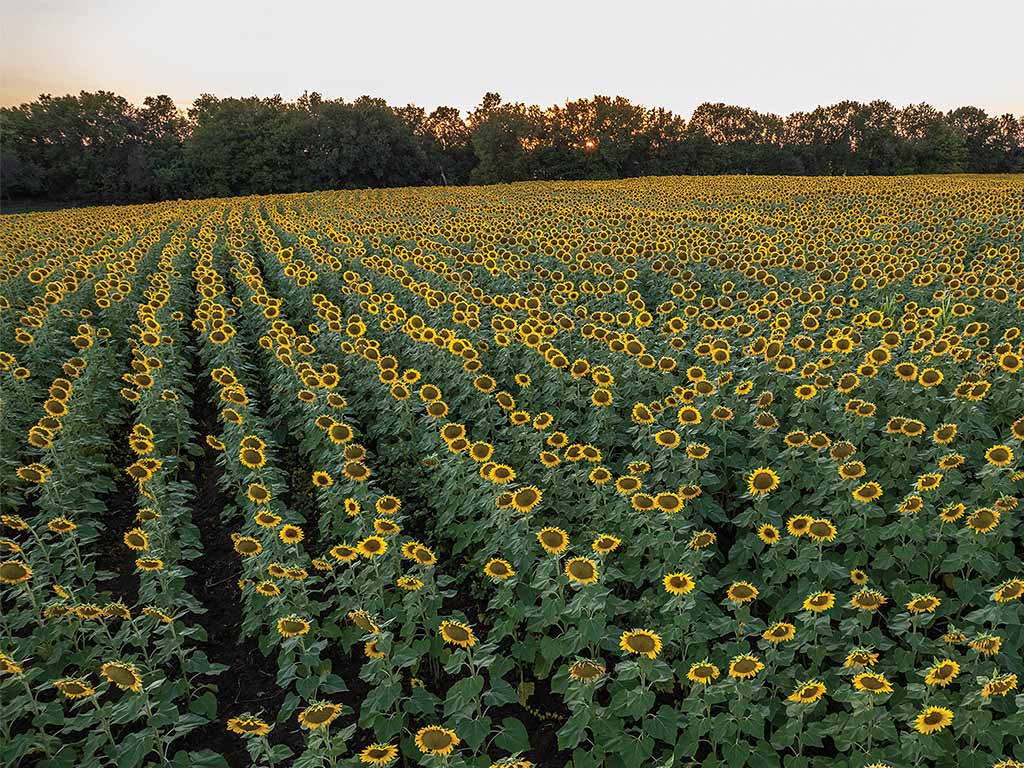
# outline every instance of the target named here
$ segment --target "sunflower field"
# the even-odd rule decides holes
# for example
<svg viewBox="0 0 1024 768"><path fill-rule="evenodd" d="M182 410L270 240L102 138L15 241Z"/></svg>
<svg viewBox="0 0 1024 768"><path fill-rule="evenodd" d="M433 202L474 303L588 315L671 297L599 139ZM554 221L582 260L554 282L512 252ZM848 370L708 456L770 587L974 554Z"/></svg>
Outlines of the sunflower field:
<svg viewBox="0 0 1024 768"><path fill-rule="evenodd" d="M329 192L7 215L0 222L0 751L9 766L425 766L696 767L1024 766L1024 523L1024 179L1007 175L888 178L716 177Z"/></svg>

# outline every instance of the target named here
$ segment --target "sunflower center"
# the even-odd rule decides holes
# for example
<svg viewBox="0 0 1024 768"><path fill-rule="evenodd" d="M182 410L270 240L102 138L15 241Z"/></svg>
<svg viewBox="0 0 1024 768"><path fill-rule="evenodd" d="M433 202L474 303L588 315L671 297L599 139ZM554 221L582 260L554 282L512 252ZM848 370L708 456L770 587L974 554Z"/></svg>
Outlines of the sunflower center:
<svg viewBox="0 0 1024 768"><path fill-rule="evenodd" d="M630 637L627 642L631 649L639 653L649 653L655 650L655 643L652 637L644 634L636 635Z"/></svg>
<svg viewBox="0 0 1024 768"><path fill-rule="evenodd" d="M452 743L450 735L440 730L427 730L421 737L423 743L429 750L438 751L447 749Z"/></svg>

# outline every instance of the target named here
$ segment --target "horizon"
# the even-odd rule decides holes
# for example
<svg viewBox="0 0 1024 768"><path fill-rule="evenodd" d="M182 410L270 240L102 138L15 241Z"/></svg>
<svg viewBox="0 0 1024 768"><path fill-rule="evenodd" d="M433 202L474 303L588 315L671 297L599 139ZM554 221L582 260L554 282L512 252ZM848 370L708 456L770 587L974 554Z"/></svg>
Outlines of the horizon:
<svg viewBox="0 0 1024 768"><path fill-rule="evenodd" d="M639 42L620 32L617 18L599 5L550 7L531 0L510 16L485 15L466 2L451 3L444 9L409 6L398 10L309 3L318 10L304 14L270 3L247 4L243 15L228 4L179 3L171 16L159 6L138 6L119 0L97 3L43 1L28 7L0 0L7 34L0 56L0 106L15 106L50 96L110 90L139 105L146 96L168 95L183 112L204 92L221 98L274 97L293 102L305 91L350 102L365 94L393 105L452 106L468 114L486 92L498 92L504 100L546 107L599 94L625 97L635 104L664 108L688 118L700 103L726 103L783 116L845 101L887 101L898 107L925 102L944 112L963 106L977 106L991 115L1024 114L1024 96L1014 79L1015 30L1024 26L1024 5L987 0L968 18L956 14L956 2L832 0L827 6L810 0L743 1L726 7L657 9L654 3L639 3L632 10L656 20ZM150 30L158 27L166 45L154 44ZM503 34L496 39L489 31L500 23ZM371 31L387 29L383 40Z"/></svg>

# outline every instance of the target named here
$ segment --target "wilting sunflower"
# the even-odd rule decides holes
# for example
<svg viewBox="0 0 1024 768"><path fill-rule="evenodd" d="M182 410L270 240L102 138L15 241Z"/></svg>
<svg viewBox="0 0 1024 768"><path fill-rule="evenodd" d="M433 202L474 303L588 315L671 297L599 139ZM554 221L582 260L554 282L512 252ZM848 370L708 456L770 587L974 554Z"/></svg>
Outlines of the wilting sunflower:
<svg viewBox="0 0 1024 768"><path fill-rule="evenodd" d="M742 680L750 679L754 677L765 668L763 663L755 656L748 654L742 654L735 657L731 660L728 672L729 676Z"/></svg>
<svg viewBox="0 0 1024 768"><path fill-rule="evenodd" d="M569 668L569 674L572 679L586 683L591 683L596 681L602 677L606 671L606 665L601 661L596 661L588 659L578 659Z"/></svg>
<svg viewBox="0 0 1024 768"><path fill-rule="evenodd" d="M565 566L565 574L571 582L586 585L597 583L599 575L597 565L592 559L581 557L568 559Z"/></svg>
<svg viewBox="0 0 1024 768"><path fill-rule="evenodd" d="M297 718L301 727L313 730L329 726L331 722L341 714L343 705L322 701L315 701L300 712Z"/></svg>
<svg viewBox="0 0 1024 768"><path fill-rule="evenodd" d="M446 643L463 648L472 648L476 643L476 639L472 630L468 625L455 621L446 620L441 623L439 631L442 638Z"/></svg>
<svg viewBox="0 0 1024 768"><path fill-rule="evenodd" d="M666 575L663 579L663 583L665 591L674 595L686 595L694 590L696 583L692 575L687 572L678 572Z"/></svg>
<svg viewBox="0 0 1024 768"><path fill-rule="evenodd" d="M992 596L993 600L998 603L1004 603L1021 598L1024 594L1024 581L1018 578L1014 578L1004 582L997 586Z"/></svg>
<svg viewBox="0 0 1024 768"><path fill-rule="evenodd" d="M996 696L1005 696L1009 693L1017 688L1018 679L1016 674L1011 673L1001 676L994 676L985 683L981 691L982 698L990 698Z"/></svg>
<svg viewBox="0 0 1024 768"><path fill-rule="evenodd" d="M73 700L87 697L95 694L95 690L84 678L63 678L53 682L53 686L65 697Z"/></svg>
<svg viewBox="0 0 1024 768"><path fill-rule="evenodd" d="M622 633L619 646L623 651L633 654L645 656L650 659L656 658L662 649L662 640L658 634L644 629L633 629Z"/></svg>
<svg viewBox="0 0 1024 768"><path fill-rule="evenodd" d="M422 754L444 756L450 755L454 748L460 744L460 740L455 731L437 726L429 726L420 729L415 736L415 744Z"/></svg>
<svg viewBox="0 0 1024 768"><path fill-rule="evenodd" d="M969 641L969 647L986 657L993 656L998 653L1001 647L1002 639L998 636L987 634L982 634Z"/></svg>
<svg viewBox="0 0 1024 768"><path fill-rule="evenodd" d="M765 467L759 467L751 472L747 477L747 484L748 492L754 496L764 495L769 493L779 487L779 477L772 469Z"/></svg>
<svg viewBox="0 0 1024 768"><path fill-rule="evenodd" d="M569 538L565 531L559 528L553 527L547 527L538 532L537 539L543 548L550 554L559 554L564 551L569 545Z"/></svg>
<svg viewBox="0 0 1024 768"><path fill-rule="evenodd" d="M238 735L262 737L268 735L272 726L260 718L248 714L244 714L238 717L230 718L227 722L227 730Z"/></svg>
<svg viewBox="0 0 1024 768"><path fill-rule="evenodd" d="M498 558L493 558L484 565L484 573L493 579L500 580L505 580L510 578L515 575L515 571L508 561Z"/></svg>
<svg viewBox="0 0 1024 768"><path fill-rule="evenodd" d="M940 731L952 724L954 717L954 713L950 710L945 708L931 706L924 709L916 718L914 722L914 728L920 733L926 735Z"/></svg>
<svg viewBox="0 0 1024 768"><path fill-rule="evenodd" d="M736 604L744 604L752 601L758 597L758 589L749 583L740 581L741 582L735 582L728 587L726 596L729 601Z"/></svg>
<svg viewBox="0 0 1024 768"><path fill-rule="evenodd" d="M865 691L877 695L893 692L892 685L884 675L879 673L866 672L854 676L852 680L855 689L859 691Z"/></svg>
<svg viewBox="0 0 1024 768"><path fill-rule="evenodd" d="M129 663L121 662L107 662L102 665L101 673L109 682L122 690L126 690L137 693L141 691L142 677L137 667Z"/></svg>
<svg viewBox="0 0 1024 768"><path fill-rule="evenodd" d="M398 746L387 744L371 744L362 750L359 754L360 763L377 766L387 766L394 762L398 756Z"/></svg>
<svg viewBox="0 0 1024 768"><path fill-rule="evenodd" d="M827 691L827 687L820 681L814 680L800 684L787 698L789 701L797 703L806 704L814 703L823 697Z"/></svg>
<svg viewBox="0 0 1024 768"><path fill-rule="evenodd" d="M367 611L360 609L349 612L347 618L360 629L369 634L379 634L380 629L372 616Z"/></svg>

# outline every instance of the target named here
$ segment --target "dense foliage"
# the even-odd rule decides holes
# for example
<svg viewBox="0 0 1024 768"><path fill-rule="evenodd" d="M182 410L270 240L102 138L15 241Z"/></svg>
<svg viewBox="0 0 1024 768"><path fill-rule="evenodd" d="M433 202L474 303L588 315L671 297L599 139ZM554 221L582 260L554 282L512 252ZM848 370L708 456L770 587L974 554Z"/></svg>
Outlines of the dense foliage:
<svg viewBox="0 0 1024 768"><path fill-rule="evenodd" d="M898 109L884 100L865 104L849 101L783 117L719 103L699 105L688 121L666 110L645 108L622 98L597 96L547 108L506 103L490 92L464 120L456 108L442 106L429 113L413 105L397 108L366 96L351 103L308 94L293 103L275 99L199 97L184 116L166 95L147 99L140 108L107 91L41 98L34 102L0 110L4 199L88 202L142 202L166 199L411 185L455 185L527 180L604 179L673 174L893 175L927 173L1003 173L1024 171L1024 123L1012 115L990 116L979 108L965 107L944 113L922 103Z"/></svg>
<svg viewBox="0 0 1024 768"><path fill-rule="evenodd" d="M898 179L674 178L280 195L4 216L0 230L0 748L5 765L88 766L556 766L1021 767L1024 763L1022 493L1024 486L1024 183L1020 177L948 176Z"/></svg>

